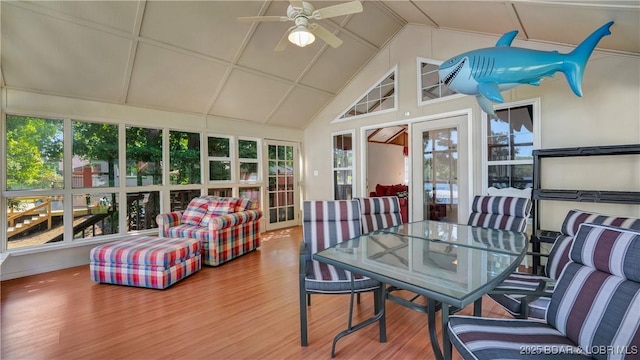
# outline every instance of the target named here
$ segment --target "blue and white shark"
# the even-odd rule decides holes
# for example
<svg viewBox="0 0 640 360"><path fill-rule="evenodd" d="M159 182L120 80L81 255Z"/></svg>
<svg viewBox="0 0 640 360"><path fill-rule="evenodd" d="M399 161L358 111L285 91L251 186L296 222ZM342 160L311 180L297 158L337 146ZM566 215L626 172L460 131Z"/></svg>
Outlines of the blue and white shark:
<svg viewBox="0 0 640 360"><path fill-rule="evenodd" d="M504 100L500 92L525 84L538 86L543 77L553 77L556 72L560 71L564 73L569 84L575 95L582 97L582 78L587 61L600 40L611 33L609 29L614 22L608 22L590 35L570 53L562 54L555 51L548 52L514 47L510 46L518 31L507 32L498 41L495 47L479 49L463 53L448 60L441 64L439 68L439 79L455 92L470 95L475 95L480 107L488 114L495 117L492 103L503 103Z"/></svg>

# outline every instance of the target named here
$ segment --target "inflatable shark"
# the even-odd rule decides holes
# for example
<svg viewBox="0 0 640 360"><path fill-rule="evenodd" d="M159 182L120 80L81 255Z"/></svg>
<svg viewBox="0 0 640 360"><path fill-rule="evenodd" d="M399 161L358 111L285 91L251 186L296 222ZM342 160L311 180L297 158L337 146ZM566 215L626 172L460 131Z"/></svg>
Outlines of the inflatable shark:
<svg viewBox="0 0 640 360"><path fill-rule="evenodd" d="M583 75L586 64L592 52L602 38L611 34L609 29L614 23L610 22L596 30L571 52L567 54L561 54L556 51L548 52L514 47L510 46L518 31L512 31L504 34L498 41L495 47L479 49L467 52L454 57L441 64L439 68L439 74L440 80L455 92L470 95L475 95L478 102L483 111L492 116L496 116L492 103L503 103L504 100L500 92L525 84L538 86L543 77L553 77L556 72L560 71L564 73L570 87L577 96L582 97L581 87Z"/></svg>

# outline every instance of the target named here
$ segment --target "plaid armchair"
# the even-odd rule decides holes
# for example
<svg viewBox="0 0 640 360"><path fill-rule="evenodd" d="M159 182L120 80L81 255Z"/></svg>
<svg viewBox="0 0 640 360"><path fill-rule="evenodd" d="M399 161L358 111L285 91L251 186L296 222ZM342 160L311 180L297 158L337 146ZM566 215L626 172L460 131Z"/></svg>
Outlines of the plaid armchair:
<svg viewBox="0 0 640 360"><path fill-rule="evenodd" d="M193 198L184 212L173 212L160 214L155 218L158 224L160 237L183 238L195 238L201 241L203 263L210 266L217 266L256 249L260 246L260 220L262 216L262 210L254 209L255 205L250 199L242 198L204 196Z"/></svg>

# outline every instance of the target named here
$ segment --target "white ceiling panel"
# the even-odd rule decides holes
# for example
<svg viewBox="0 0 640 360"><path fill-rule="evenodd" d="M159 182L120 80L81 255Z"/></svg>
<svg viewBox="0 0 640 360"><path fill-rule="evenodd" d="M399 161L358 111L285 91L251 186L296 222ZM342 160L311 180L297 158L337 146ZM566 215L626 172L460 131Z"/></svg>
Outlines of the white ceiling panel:
<svg viewBox="0 0 640 360"><path fill-rule="evenodd" d="M94 23L117 30L123 31L131 33L133 31L139 5L137 1L29 1L24 3L24 6L32 6L52 16L59 16L63 15Z"/></svg>
<svg viewBox="0 0 640 360"><path fill-rule="evenodd" d="M389 38L388 34L395 34L404 24L398 19L390 15L380 5L374 2L366 2L362 5L367 13L367 17L359 16L353 16L345 26L346 29L360 35L365 40L379 48L381 48Z"/></svg>
<svg viewBox="0 0 640 360"><path fill-rule="evenodd" d="M257 1L241 2L232 5L229 1L183 1L179 2L165 1L147 2L145 10L145 20L142 25L141 32L142 36L227 61L232 61L239 49L251 25L246 23L239 23L236 19L240 16L252 15L258 13L262 3Z"/></svg>
<svg viewBox="0 0 640 360"><path fill-rule="evenodd" d="M301 82L306 85L334 93L343 87L346 81L352 78L365 62L377 53L369 47L362 44L348 36L343 36L343 45L337 49L329 48L320 57L311 69L304 77Z"/></svg>
<svg viewBox="0 0 640 360"><path fill-rule="evenodd" d="M430 20L426 14L421 11L415 6L413 1L384 1L383 4L397 14L408 23L421 24L435 27L438 25Z"/></svg>
<svg viewBox="0 0 640 360"><path fill-rule="evenodd" d="M599 48L623 51L627 52L640 53L640 1L636 1L637 8L603 7L596 6L582 7L567 5L556 5L538 4L534 6L524 3L514 5L517 10L530 38L552 42L575 45L579 44L590 34L604 24L610 21L615 22L611 29L612 34L602 39L598 45ZM571 31L566 31L569 22L571 26ZM582 19L578 22L574 19Z"/></svg>
<svg viewBox="0 0 640 360"><path fill-rule="evenodd" d="M231 74L216 102L209 113L215 115L232 118L249 120L263 123L267 120L267 116L273 111L291 86L285 83L241 70L236 69Z"/></svg>
<svg viewBox="0 0 640 360"><path fill-rule="evenodd" d="M268 121L270 125L282 126L299 129L305 127L316 113L322 109L330 100L332 96L302 87L296 87Z"/></svg>
<svg viewBox="0 0 640 360"><path fill-rule="evenodd" d="M213 94L221 82L228 67L215 62L192 56L182 53L142 43L138 47L127 102L131 104L201 113L205 112Z"/></svg>
<svg viewBox="0 0 640 360"><path fill-rule="evenodd" d="M1 62L6 86L83 98L102 99L111 102L118 100L121 93L130 45L130 41L125 38L81 26L18 7L8 5L2 7L2 55Z"/></svg>
<svg viewBox="0 0 640 360"><path fill-rule="evenodd" d="M517 18L508 2L480 1L418 1L414 3L442 28L459 29L463 29L467 31L485 33L501 34L510 30L519 29Z"/></svg>

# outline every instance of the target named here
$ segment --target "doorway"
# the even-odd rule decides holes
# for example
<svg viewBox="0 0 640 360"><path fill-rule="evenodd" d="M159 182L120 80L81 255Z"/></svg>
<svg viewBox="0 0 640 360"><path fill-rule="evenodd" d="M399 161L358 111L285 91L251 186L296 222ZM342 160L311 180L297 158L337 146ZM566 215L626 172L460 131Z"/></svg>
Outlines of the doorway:
<svg viewBox="0 0 640 360"><path fill-rule="evenodd" d="M433 220L457 223L465 223L468 216L469 180L470 175L468 153L469 144L468 115L461 115L453 117L414 123L412 127L411 144L412 142L412 195L413 203L412 207L413 221L426 220Z"/></svg>
<svg viewBox="0 0 640 360"><path fill-rule="evenodd" d="M266 141L267 166L264 166L268 183L267 191L266 222L266 231L299 225L299 178L298 159L299 153L297 144L293 142L270 140Z"/></svg>

